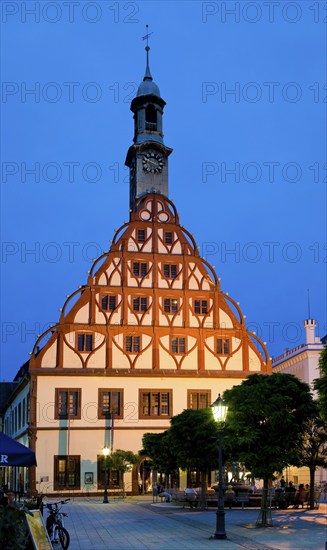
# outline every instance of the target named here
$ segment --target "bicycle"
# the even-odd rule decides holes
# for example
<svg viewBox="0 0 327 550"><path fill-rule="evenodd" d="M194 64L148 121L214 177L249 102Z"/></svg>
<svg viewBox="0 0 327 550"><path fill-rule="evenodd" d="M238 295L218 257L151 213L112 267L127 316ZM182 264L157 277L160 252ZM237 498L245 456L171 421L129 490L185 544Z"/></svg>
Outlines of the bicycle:
<svg viewBox="0 0 327 550"><path fill-rule="evenodd" d="M46 528L50 538L51 544L60 544L63 550L67 550L69 546L70 542L70 536L68 532L64 527L64 517L67 517L67 514L63 512L60 512L62 506L70 500L69 498L65 500L52 503L47 503L46 505L49 514L46 521Z"/></svg>

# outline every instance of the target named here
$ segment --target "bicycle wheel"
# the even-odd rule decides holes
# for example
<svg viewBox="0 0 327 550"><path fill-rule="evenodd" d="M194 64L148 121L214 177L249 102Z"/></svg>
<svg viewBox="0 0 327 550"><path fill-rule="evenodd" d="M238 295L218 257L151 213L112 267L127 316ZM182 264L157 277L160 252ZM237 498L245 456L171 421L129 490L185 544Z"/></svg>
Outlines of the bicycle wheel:
<svg viewBox="0 0 327 550"><path fill-rule="evenodd" d="M69 546L70 542L70 536L68 532L65 528L61 527L59 527L58 530L59 539L61 546L63 550L67 550Z"/></svg>

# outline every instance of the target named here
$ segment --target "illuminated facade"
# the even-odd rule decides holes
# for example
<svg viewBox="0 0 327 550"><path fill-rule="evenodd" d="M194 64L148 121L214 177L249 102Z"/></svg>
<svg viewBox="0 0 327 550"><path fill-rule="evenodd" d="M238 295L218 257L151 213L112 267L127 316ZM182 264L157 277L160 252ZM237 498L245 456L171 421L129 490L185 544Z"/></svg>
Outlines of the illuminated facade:
<svg viewBox="0 0 327 550"><path fill-rule="evenodd" d="M30 443L37 456L38 466L31 474L31 489L47 492L96 492L102 490L101 451L108 442L113 449L133 450L136 454L142 447L142 437L145 432L159 432L168 428L170 418L188 408L208 407L218 394L242 381L251 373L271 373L271 367L265 346L255 335L247 331L242 313L237 303L221 290L219 280L213 268L200 256L193 236L180 224L177 210L168 196L168 158L172 150L164 145L162 126L164 102L150 72L147 47L147 62L145 76L131 105L134 116L134 141L127 154L126 163L130 171L130 220L116 231L110 249L94 262L86 284L75 291L63 305L59 322L37 340L30 361ZM139 468L124 477L127 491L136 493L138 488ZM115 488L116 478L109 489Z"/></svg>

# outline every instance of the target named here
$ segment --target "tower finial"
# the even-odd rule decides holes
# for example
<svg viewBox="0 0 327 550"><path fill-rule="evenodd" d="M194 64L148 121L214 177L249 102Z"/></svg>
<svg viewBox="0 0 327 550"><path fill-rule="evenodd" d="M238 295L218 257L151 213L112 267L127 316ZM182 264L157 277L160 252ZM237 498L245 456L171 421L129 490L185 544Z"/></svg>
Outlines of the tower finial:
<svg viewBox="0 0 327 550"><path fill-rule="evenodd" d="M144 40L146 40L146 48L145 46L146 54L146 68L145 75L143 81L148 80L152 81L153 79L150 71L149 64L149 52L150 48L148 44L148 40L150 35L154 33L153 32L149 33L148 31L149 27L148 23L146 26L146 35L141 38Z"/></svg>
<svg viewBox="0 0 327 550"><path fill-rule="evenodd" d="M308 319L311 319L310 314L311 316L310 307L310 293L309 289L307 289L308 301Z"/></svg>

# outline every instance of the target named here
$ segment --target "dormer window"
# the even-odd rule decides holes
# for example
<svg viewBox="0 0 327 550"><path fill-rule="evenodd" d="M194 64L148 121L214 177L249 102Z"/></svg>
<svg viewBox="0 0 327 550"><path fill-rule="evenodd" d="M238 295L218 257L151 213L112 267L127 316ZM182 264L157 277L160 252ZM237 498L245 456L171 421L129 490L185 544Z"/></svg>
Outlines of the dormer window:
<svg viewBox="0 0 327 550"><path fill-rule="evenodd" d="M146 130L153 131L157 131L157 112L154 106L154 105L151 104L146 107L145 115L146 125Z"/></svg>

